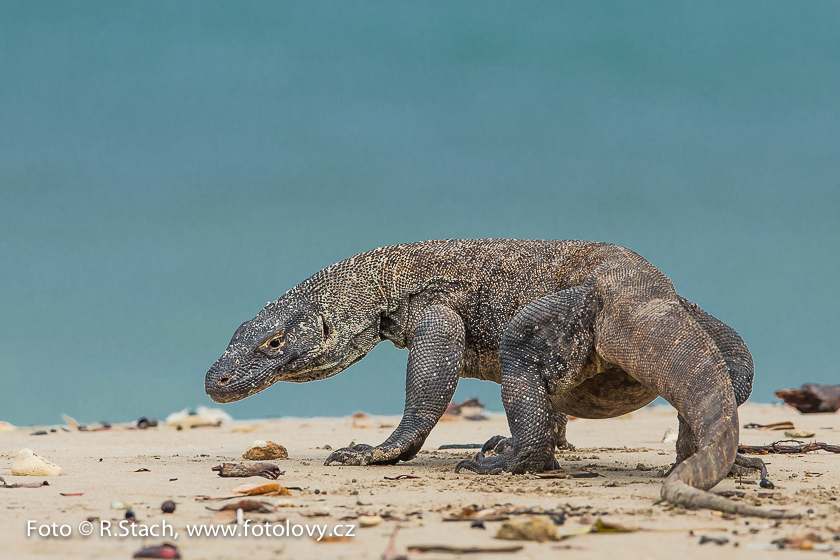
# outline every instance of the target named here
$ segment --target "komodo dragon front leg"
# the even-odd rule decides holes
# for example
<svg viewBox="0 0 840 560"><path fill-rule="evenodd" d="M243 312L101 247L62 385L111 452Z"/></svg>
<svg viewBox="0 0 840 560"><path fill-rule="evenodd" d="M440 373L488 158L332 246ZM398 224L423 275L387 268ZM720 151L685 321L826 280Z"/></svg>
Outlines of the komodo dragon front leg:
<svg viewBox="0 0 840 560"><path fill-rule="evenodd" d="M374 447L366 444L361 444L333 451L324 464L338 463L349 465L393 464L413 458L421 448L428 435L444 413L454 394L464 362L465 328L462 319L450 308L440 305L433 305L424 309L416 323L410 343L406 380L406 399L404 415L396 430L381 444Z"/></svg>
<svg viewBox="0 0 840 560"><path fill-rule="evenodd" d="M577 415L593 418L616 416L649 403L649 394L662 396L675 407L697 441L697 451L676 466L662 485L663 500L690 508L706 508L761 517L796 517L783 512L769 511L739 503L706 492L728 473L736 458L738 422L735 398L726 363L711 338L683 307L658 274L611 269L590 286L570 289L528 304L509 324L499 349L502 368L503 401L514 442L497 457L485 457L479 452L475 461L461 461L456 468L485 473L539 471L551 466L552 433L548 426L549 410L578 411ZM621 369L585 379L585 359L593 350L598 356ZM629 374L641 391L625 378Z"/></svg>

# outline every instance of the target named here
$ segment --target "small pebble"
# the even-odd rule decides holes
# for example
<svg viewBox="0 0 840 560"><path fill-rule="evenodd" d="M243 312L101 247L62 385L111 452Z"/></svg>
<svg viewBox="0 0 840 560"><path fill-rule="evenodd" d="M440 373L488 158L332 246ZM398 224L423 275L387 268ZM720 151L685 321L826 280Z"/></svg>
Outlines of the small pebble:
<svg viewBox="0 0 840 560"><path fill-rule="evenodd" d="M161 509L163 513L169 514L173 513L176 509L176 505L172 500L168 500L164 502L163 502L161 506Z"/></svg>
<svg viewBox="0 0 840 560"><path fill-rule="evenodd" d="M476 520L478 521L473 521L470 526L472 528L482 529L486 529L486 528L483 521L480 521Z"/></svg>
<svg viewBox="0 0 840 560"><path fill-rule="evenodd" d="M125 513L125 519L132 521L136 521L136 517L132 509L127 509Z"/></svg>

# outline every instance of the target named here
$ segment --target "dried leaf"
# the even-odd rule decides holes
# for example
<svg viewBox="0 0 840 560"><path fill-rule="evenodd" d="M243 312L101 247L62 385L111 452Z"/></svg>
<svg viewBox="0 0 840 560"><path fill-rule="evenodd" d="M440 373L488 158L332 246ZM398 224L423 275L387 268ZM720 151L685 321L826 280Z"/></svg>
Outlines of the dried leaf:
<svg viewBox="0 0 840 560"><path fill-rule="evenodd" d="M84 493L85 492L66 493L62 493L64 492L60 493L61 496L70 497L82 496Z"/></svg>
<svg viewBox="0 0 840 560"><path fill-rule="evenodd" d="M782 421L764 425L755 423L749 423L744 425L745 429L778 430L790 430L795 429L793 422L789 421Z"/></svg>
<svg viewBox="0 0 840 560"><path fill-rule="evenodd" d="M247 484L241 485L231 490L234 493L251 496L258 495L284 495L288 496L292 494L285 488L276 483L266 483L262 484Z"/></svg>
<svg viewBox="0 0 840 560"><path fill-rule="evenodd" d="M637 527L630 527L610 522L606 522L599 518L594 524L591 529L591 532L602 533L626 533L635 532L641 530Z"/></svg>
<svg viewBox="0 0 840 560"><path fill-rule="evenodd" d="M415 479L419 479L422 477L415 475L405 474L401 474L393 477L385 476L384 475L384 479L389 480L394 480Z"/></svg>
<svg viewBox="0 0 840 560"><path fill-rule="evenodd" d="M49 483L47 481L27 483L19 483L7 484L4 479L0 476L0 484L2 484L2 487L9 488L39 488L43 486L49 486Z"/></svg>
<svg viewBox="0 0 840 560"><path fill-rule="evenodd" d="M345 542L353 540L347 536L326 535L322 537L312 537L313 541L321 543L330 543Z"/></svg>

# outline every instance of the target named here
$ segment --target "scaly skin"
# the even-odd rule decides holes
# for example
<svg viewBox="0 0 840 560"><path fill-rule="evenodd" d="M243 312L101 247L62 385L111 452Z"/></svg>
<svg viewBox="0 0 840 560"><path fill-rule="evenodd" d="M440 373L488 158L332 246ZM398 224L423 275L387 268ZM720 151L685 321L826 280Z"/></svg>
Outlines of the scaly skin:
<svg viewBox="0 0 840 560"><path fill-rule="evenodd" d="M738 438L737 407L751 392L753 370L749 352L736 332L677 295L669 279L637 254L616 245L578 241L489 240L437 240L389 247L357 255L322 270L265 307L254 319L239 326L226 351L206 374L205 391L217 402L233 402L261 391L277 381L304 382L334 376L362 358L382 339L409 350L405 412L397 429L380 446L359 445L334 451L325 462L352 465L391 464L413 458L453 397L459 376L500 382L513 438L492 438L474 461L463 461L457 466L482 473L538 471L557 467L552 449L565 445L566 414L592 418L610 417L636 410L661 395L677 409L681 422L677 465L663 484L662 498L675 504L772 517L779 515L706 493L737 463L767 471L754 460L736 457ZM499 455L485 458L484 451L495 448Z"/></svg>

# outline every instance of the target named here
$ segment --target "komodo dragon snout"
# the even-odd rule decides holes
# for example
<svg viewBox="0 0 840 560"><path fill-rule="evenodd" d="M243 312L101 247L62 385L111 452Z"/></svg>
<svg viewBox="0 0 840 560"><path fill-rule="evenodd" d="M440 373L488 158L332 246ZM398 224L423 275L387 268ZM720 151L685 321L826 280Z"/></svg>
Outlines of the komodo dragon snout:
<svg viewBox="0 0 840 560"><path fill-rule="evenodd" d="M224 403L238 401L261 391L278 381L303 382L327 377L329 373L317 368L324 363L319 359L324 356L328 347L329 329L324 319L309 303L291 298L282 298L263 309L255 319L244 323L236 330L225 352L209 370L205 378L205 391L215 402Z"/></svg>

